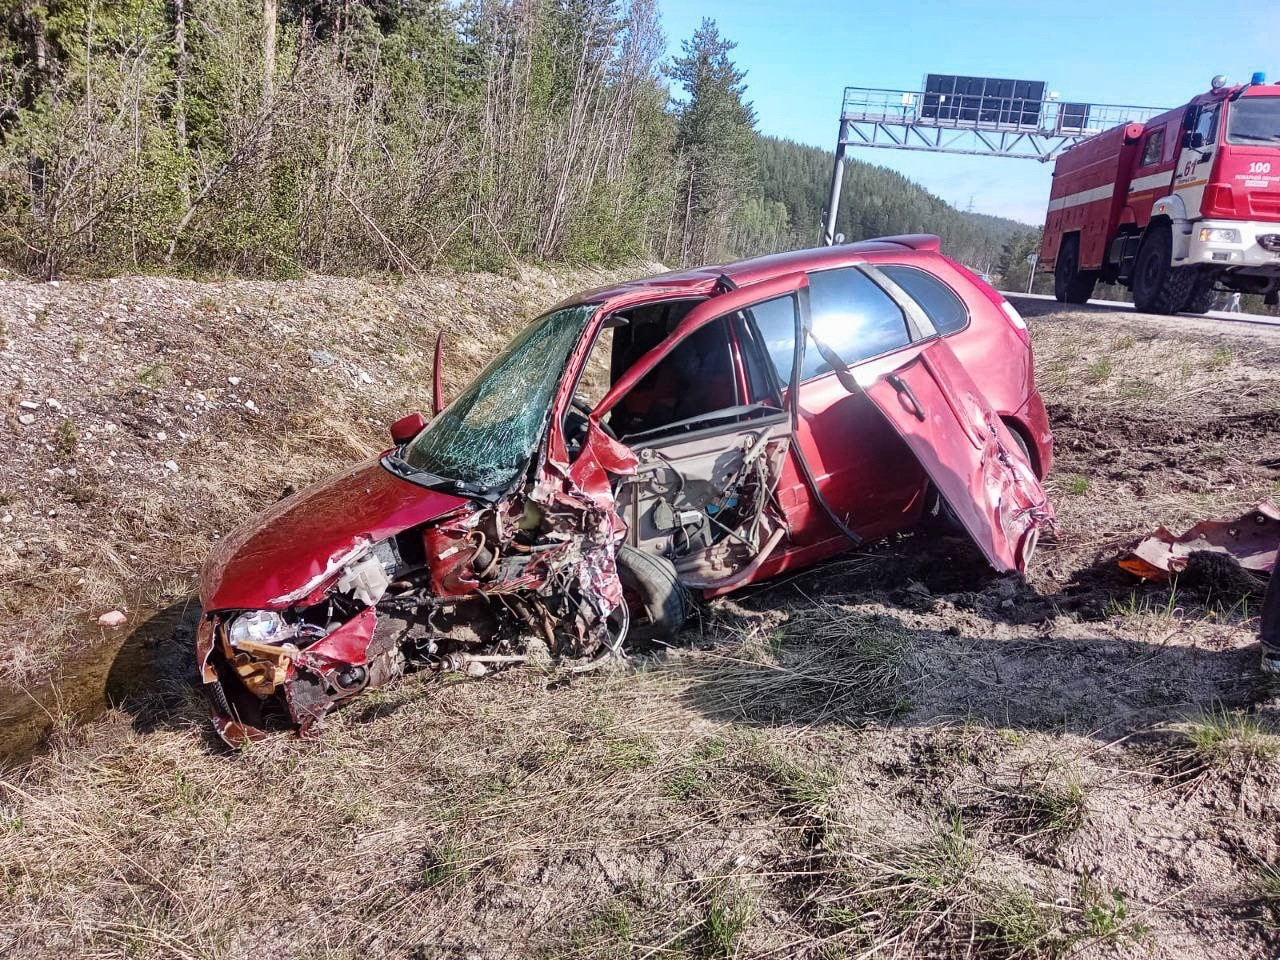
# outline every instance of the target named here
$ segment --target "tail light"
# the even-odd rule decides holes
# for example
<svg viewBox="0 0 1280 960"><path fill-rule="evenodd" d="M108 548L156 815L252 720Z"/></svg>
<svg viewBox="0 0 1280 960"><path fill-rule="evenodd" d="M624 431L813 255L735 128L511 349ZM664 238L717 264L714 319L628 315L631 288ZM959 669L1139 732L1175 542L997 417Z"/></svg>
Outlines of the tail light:
<svg viewBox="0 0 1280 960"><path fill-rule="evenodd" d="M955 268L960 272L995 306L999 309L1024 345L1030 347L1031 343L1029 331L1025 321L1014 307L992 286L984 281L972 271L962 264L950 261Z"/></svg>

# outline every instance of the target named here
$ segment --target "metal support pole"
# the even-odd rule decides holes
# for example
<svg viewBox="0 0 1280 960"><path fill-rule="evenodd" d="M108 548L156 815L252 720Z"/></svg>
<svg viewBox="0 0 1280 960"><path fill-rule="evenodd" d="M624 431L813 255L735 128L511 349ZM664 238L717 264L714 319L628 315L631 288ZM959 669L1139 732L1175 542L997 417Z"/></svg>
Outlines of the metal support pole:
<svg viewBox="0 0 1280 960"><path fill-rule="evenodd" d="M843 164L846 148L845 123L842 117L840 124L831 181L830 194L821 243L826 246L834 245L835 240L835 230L842 185L843 173Z"/></svg>

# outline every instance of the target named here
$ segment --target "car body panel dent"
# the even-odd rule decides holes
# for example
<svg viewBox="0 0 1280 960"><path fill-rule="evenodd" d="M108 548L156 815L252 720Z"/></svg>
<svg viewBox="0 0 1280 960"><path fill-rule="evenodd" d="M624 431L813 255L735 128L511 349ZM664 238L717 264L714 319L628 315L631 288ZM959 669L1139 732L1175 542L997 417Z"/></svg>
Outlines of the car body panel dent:
<svg viewBox="0 0 1280 960"><path fill-rule="evenodd" d="M258 517L224 537L211 554L202 571L201 601L205 609L283 609L321 588L351 557L370 544L422 522L440 517L469 503L463 498L422 487L391 474L377 459L372 459L279 501Z"/></svg>
<svg viewBox="0 0 1280 960"><path fill-rule="evenodd" d="M944 341L938 340L927 345L914 359L864 388L871 399L902 436L983 554L997 571L1024 570L1041 530L1053 524L1053 511L1032 467L1019 453L1012 435Z"/></svg>

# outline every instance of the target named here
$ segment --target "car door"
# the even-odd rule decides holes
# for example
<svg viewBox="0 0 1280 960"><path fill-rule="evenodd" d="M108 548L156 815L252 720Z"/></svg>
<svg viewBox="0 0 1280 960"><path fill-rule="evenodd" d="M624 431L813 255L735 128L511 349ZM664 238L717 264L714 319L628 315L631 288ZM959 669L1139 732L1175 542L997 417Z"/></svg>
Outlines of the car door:
<svg viewBox="0 0 1280 960"><path fill-rule="evenodd" d="M1173 190L1183 201L1187 217L1191 219L1199 217L1204 192L1217 148L1221 103L1207 103L1188 109L1178 163L1175 172Z"/></svg>
<svg viewBox="0 0 1280 960"><path fill-rule="evenodd" d="M1018 453L1013 437L945 341L937 338L923 346L910 360L883 376L861 385L866 395L905 442L986 558L997 571L1024 571L1041 531L1053 525L1053 511L1046 494L1028 463Z"/></svg>
<svg viewBox="0 0 1280 960"><path fill-rule="evenodd" d="M792 316L798 316L797 292L808 283L804 274L794 274L722 294L689 312L673 331L625 370L589 416L597 424L615 408L624 409L627 398L641 394L645 411L663 410L659 419L613 418L623 443L635 453L638 463L635 473L621 482L614 496L633 545L671 560L685 585L702 590L725 590L757 570L780 545L792 524L774 493L788 460L792 437L791 415L775 383L763 394L753 384L743 359L742 341L757 334L748 321L750 308L761 303L790 303Z"/></svg>
<svg viewBox="0 0 1280 960"><path fill-rule="evenodd" d="M816 347L811 337L803 352L799 383L797 442L808 459L819 487L830 508L857 532L868 539L883 536L910 523L922 499L927 480L914 456L865 395L845 389L828 359ZM811 272L808 296L809 324L813 335L833 351L835 357L868 380L898 365L923 335L917 319L862 264ZM816 512L812 515L811 536L818 538L843 538ZM807 491L796 491L798 499L808 499Z"/></svg>

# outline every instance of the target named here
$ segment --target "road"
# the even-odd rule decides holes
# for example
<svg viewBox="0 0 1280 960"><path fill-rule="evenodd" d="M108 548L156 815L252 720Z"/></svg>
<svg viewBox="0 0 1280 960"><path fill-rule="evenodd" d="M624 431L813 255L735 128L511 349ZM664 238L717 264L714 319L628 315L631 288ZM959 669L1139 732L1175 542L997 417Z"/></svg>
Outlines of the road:
<svg viewBox="0 0 1280 960"><path fill-rule="evenodd" d="M1125 302L1093 299L1084 305L1060 304L1051 295L1001 291L1003 295L1014 303L1020 311L1030 316L1043 315L1060 312L1093 312L1104 313L1118 311L1137 314L1133 304ZM1280 317L1276 317L1220 311L1211 311L1205 314L1179 314L1174 317L1149 314L1138 314L1142 317L1161 322L1179 322L1190 321L1193 326L1220 330L1229 329L1224 323L1235 327L1260 329L1271 328L1280 334Z"/></svg>

